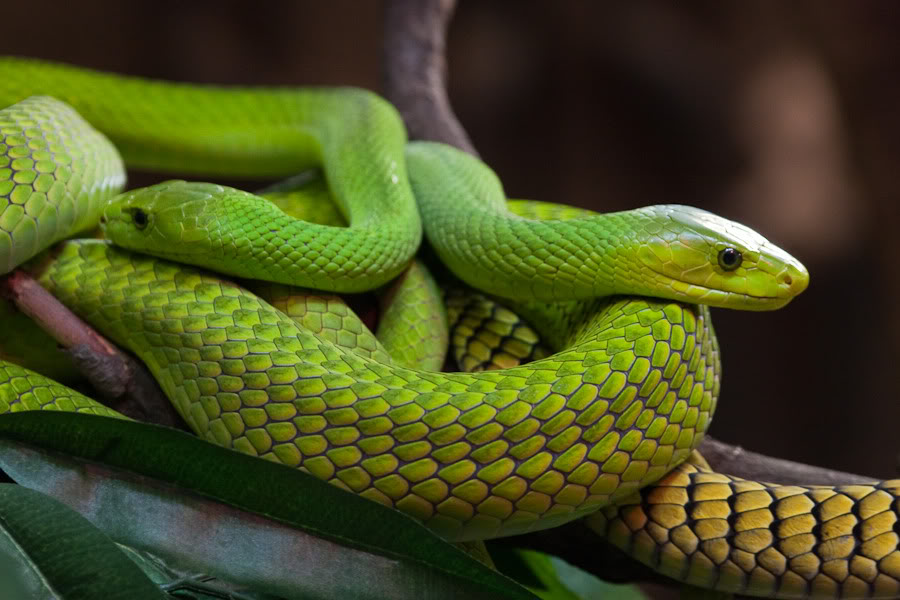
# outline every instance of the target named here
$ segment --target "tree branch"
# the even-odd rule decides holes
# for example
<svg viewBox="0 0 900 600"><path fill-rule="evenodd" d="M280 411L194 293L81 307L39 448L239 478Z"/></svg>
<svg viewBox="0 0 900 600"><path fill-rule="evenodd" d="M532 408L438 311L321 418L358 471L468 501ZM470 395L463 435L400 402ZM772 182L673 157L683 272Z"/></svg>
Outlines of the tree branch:
<svg viewBox="0 0 900 600"><path fill-rule="evenodd" d="M863 476L768 456L746 450L741 447L724 443L707 436L702 443L699 449L703 456L716 471L733 475L747 479L766 481L788 485L841 485L870 483L878 478Z"/></svg>
<svg viewBox="0 0 900 600"><path fill-rule="evenodd" d="M33 320L59 344L71 357L76 367L87 379L100 396L113 408L132 418L185 429L183 422L144 365L121 350L86 324L42 287L26 271L16 270L0 279L0 294L12 301L18 309Z"/></svg>
<svg viewBox="0 0 900 600"><path fill-rule="evenodd" d="M386 3L384 17L384 39L382 55L382 67L385 95L401 113L411 138L447 143L477 156L478 154L452 110L446 90L446 72L445 49L446 31L455 6L455 0L391 0Z"/></svg>

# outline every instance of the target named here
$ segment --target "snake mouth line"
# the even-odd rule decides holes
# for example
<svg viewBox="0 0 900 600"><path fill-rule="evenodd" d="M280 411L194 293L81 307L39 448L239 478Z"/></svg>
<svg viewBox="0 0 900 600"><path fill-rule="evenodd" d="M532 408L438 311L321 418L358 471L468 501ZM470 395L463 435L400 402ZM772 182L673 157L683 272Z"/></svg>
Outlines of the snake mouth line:
<svg viewBox="0 0 900 600"><path fill-rule="evenodd" d="M699 285L691 284L696 288L703 290L703 294L697 298L697 302L713 307L752 310L773 310L781 308L791 301L790 297L785 298L776 296L755 296L747 294L726 291Z"/></svg>
<svg viewBox="0 0 900 600"><path fill-rule="evenodd" d="M756 296L744 293L732 292L714 288L694 283L683 282L692 289L702 292L696 295L675 290L680 295L680 299L687 302L706 305L718 308L741 309L755 311L775 310L781 308L791 301L793 297L765 296ZM666 278L672 280L670 276L648 266L651 271Z"/></svg>

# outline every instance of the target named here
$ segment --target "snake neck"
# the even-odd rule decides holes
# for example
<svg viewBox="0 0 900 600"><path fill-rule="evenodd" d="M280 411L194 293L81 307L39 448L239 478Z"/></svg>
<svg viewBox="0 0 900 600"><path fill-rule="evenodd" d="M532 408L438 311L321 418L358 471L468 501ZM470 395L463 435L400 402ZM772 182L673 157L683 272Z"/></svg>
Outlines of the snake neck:
<svg viewBox="0 0 900 600"><path fill-rule="evenodd" d="M322 290L352 293L370 290L391 280L404 270L419 244L421 235L418 218L382 223L377 227L371 222L352 223L349 227L325 225L298 220L264 198L226 186L173 180L123 194L105 210L102 222L106 236L119 246L183 263L204 266L225 274ZM141 210L148 222L140 229L134 225L134 210Z"/></svg>
<svg viewBox="0 0 900 600"><path fill-rule="evenodd" d="M640 242L635 233L645 231L643 223L648 217L641 210L594 216L569 221L538 221L524 218L507 211L504 191L495 174L474 158L440 145L417 142L408 145L407 152L410 179L419 207L426 235L442 261L459 278L473 287L503 298L531 298L543 301L556 301L602 297L617 294L636 294L659 297L646 282L658 278L638 260L636 249Z"/></svg>
<svg viewBox="0 0 900 600"><path fill-rule="evenodd" d="M556 221L531 220L507 211L504 191L495 174L479 160L451 147L434 143L418 142L409 144L406 153L411 183L421 212L427 237L441 258L459 278L475 288L503 298L532 298L543 301L577 300L619 294L657 297L678 301L749 310L772 310L784 305L808 286L808 273L798 261L750 229L697 208L675 205L658 205L627 211ZM723 262L722 251L734 260L730 263Z"/></svg>

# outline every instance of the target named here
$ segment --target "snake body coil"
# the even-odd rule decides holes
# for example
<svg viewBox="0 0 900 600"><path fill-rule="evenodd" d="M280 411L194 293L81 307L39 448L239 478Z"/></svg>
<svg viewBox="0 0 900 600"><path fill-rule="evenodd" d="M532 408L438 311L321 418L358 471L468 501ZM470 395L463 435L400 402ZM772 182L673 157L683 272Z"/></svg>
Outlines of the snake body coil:
<svg viewBox="0 0 900 600"><path fill-rule="evenodd" d="M685 459L708 425L718 386L718 360L705 309L651 301L619 301L585 328L585 333L568 351L507 371L464 374L413 371L363 358L298 327L293 321L240 287L178 265L124 252L101 241L68 242L40 276L40 282L89 323L145 361L190 427L210 441L296 466L348 489L408 512L455 541L505 535L558 524L592 511L655 480Z"/></svg>
<svg viewBox="0 0 900 600"><path fill-rule="evenodd" d="M709 425L719 390L718 351L706 308L692 303L761 310L780 307L805 288L808 274L797 261L745 227L694 209L666 206L558 222L534 221L507 213L501 188L489 168L443 145L406 142L394 110L372 94L351 90L224 90L128 79L18 59L1 59L0 106L40 93L61 97L112 138L132 165L195 172L281 176L319 162L350 227L299 225L267 204L262 218L245 209L256 200L240 191L209 184L171 182L125 194L104 209L105 231L118 245L258 279L287 271L282 280L339 291L377 287L406 269L422 234L411 190L415 192L429 240L456 275L497 295L569 301L552 315L563 350L527 365L484 373L444 373L397 366L372 342L364 349L345 348L340 327L330 336L311 331L244 288L199 269L129 252L102 241L68 241L29 266L42 283L84 319L145 361L174 405L195 431L210 441L297 467L330 482L413 515L452 540L475 539L535 530L590 514L589 526L669 576L719 589L786 596L892 597L900 591L897 482L839 488L793 488L736 480L684 463ZM69 109L51 99L32 99L0 111L0 199L0 264L7 272L57 239L92 223L123 174L109 145ZM0 366L0 411L43 408L102 411L85 398L4 362ZM642 294L669 299L629 298L587 299L598 294ZM225 241L205 237L211 231L225 232Z"/></svg>
<svg viewBox="0 0 900 600"><path fill-rule="evenodd" d="M245 258L283 282L330 291L356 292L374 288L395 278L407 266L421 240L421 223L407 179L404 157L405 131L395 109L376 95L358 89L226 90L124 78L43 62L0 57L0 106L6 106L34 95L50 95L64 99L111 139L131 166L173 171L209 173L233 177L244 175L266 176L292 173L321 164L334 196L350 227L324 226L283 219L279 211L261 214L247 212L239 203L253 202L252 194L221 195L205 206L214 213L189 229L181 226L201 217L190 212L172 215L172 230L162 245L180 260L228 269L233 258L222 245L205 246L202 258L187 250L197 246L197 234L221 221L227 223ZM86 156L80 166L85 177L110 161ZM116 153L113 147L88 137L78 142L98 152ZM98 202L94 202L83 225L96 225ZM0 264L15 265L9 258L0 234ZM79 138L87 124L72 135L54 127L52 135ZM42 128L23 126L14 142ZM203 197L206 188L182 191ZM21 194L31 194L30 182L24 182ZM271 208L264 200L256 199L260 210ZM276 257L276 250L291 248L284 257ZM118 187L125 182L119 162ZM275 247L285 241L295 245Z"/></svg>

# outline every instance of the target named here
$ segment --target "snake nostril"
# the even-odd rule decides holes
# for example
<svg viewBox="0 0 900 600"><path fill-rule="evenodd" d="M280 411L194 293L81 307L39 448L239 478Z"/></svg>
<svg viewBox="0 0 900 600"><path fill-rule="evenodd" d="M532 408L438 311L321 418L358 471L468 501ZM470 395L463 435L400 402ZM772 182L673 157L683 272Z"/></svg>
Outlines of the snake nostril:
<svg viewBox="0 0 900 600"><path fill-rule="evenodd" d="M793 280L791 276L786 274L783 278L783 283L788 286L792 285L793 284Z"/></svg>

